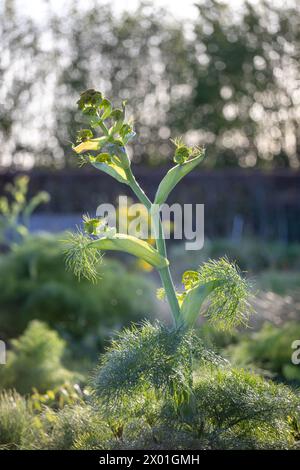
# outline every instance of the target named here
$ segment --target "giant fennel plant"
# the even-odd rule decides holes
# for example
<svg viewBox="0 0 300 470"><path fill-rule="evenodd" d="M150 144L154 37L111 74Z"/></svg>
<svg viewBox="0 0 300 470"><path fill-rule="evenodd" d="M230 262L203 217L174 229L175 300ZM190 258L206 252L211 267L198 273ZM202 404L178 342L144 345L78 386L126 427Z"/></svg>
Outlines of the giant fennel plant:
<svg viewBox="0 0 300 470"><path fill-rule="evenodd" d="M121 109L115 108L100 92L90 89L81 94L78 105L89 124L89 128L80 130L73 148L82 164L89 163L130 188L147 210L154 226L155 244L121 233L101 219L84 216L82 229L70 235L66 249L66 264L80 278L84 276L96 282L103 251L111 250L126 252L152 265L160 275L162 286L158 295L168 301L173 322L171 328L159 322L152 324L146 321L141 325L132 327L120 333L100 360L92 382L95 400L101 415L105 415L114 437L114 444L102 444L122 447L135 444L126 442L125 434L129 432L132 440L136 423L142 423L136 428L136 446L170 446L169 438L173 447L217 447L221 445L230 448L238 446L237 439L246 447L288 446L293 440L288 420L298 406L297 400L291 400L286 392L278 393L276 387L244 372L232 370L226 361L205 347L194 327L200 313L219 328L229 328L246 323L251 310L249 302L250 290L237 267L225 258L204 263L197 271L186 271L182 277L182 290L176 291L170 272L162 223L159 209L179 181L202 162L205 153L201 147L190 148L179 139L175 140L174 165L167 173L159 185L152 203L134 177L126 146L135 135L132 124L126 121L124 102ZM97 438L93 432L78 440L77 448L93 448ZM142 435L148 443L141 442Z"/></svg>
<svg viewBox="0 0 300 470"><path fill-rule="evenodd" d="M193 327L204 301L210 301L204 313L211 321L224 327L237 325L246 321L249 311L249 290L246 282L241 276L236 266L224 258L206 263L197 271L185 271L182 280L184 290L176 293L170 272L162 223L159 212L160 207L167 199L172 190L182 178L200 164L204 157L204 149L196 147L192 148L185 145L181 139L175 139L174 166L167 173L159 185L153 202L152 203L134 177L126 146L135 135L132 124L126 121L124 101L121 109L115 108L100 92L90 89L81 94L78 104L79 108L88 119L90 128L80 130L77 135L77 141L73 148L79 156L80 164L89 163L99 170L106 173L120 182L130 187L139 200L148 210L155 232L155 247L149 243L136 237L121 233L117 233L115 228L107 226L106 221L99 218L91 218L87 215L83 216L83 230L71 235L68 240L66 255L67 266L74 271L79 278L83 276L95 282L98 275L98 264L104 251L110 250L127 252L151 264L159 273L163 287L159 294L166 297L169 303L175 329ZM95 135L100 130L100 136Z"/></svg>
<svg viewBox="0 0 300 470"><path fill-rule="evenodd" d="M158 389L164 389L177 397L179 402L185 402L191 390L193 357L197 356L203 360L215 360L204 349L193 332L193 328L200 311L212 322L223 328L234 326L246 322L250 310L248 301L249 291L246 281L242 278L236 266L224 258L203 264L198 271L186 271L182 277L183 288L180 292L176 291L171 277L162 223L160 215L160 206L167 201L168 196L181 179L201 163L204 157L204 149L196 147L192 148L185 145L181 139L175 139L174 165L167 173L159 185L153 203L147 196L135 178L126 146L135 135L132 123L126 120L124 101L121 108L114 108L109 100L97 91L90 89L81 94L78 105L90 127L78 131L76 143L73 147L81 165L88 163L131 188L138 199L146 208L154 228L155 240L154 246L146 241L123 233L117 233L115 227L109 227L104 220L83 215L83 228L70 235L66 250L66 261L68 268L72 269L79 278L83 276L93 281L97 280L99 270L98 266L104 251L115 250L129 253L153 266L160 275L162 287L159 291L159 296L167 299L174 324L171 329L159 323L152 325L146 322L141 328L133 328L122 333L117 341L113 342L111 348L104 357L96 375L94 383L97 395L106 397L106 403L110 402L109 398L124 392L132 392L148 385Z"/></svg>

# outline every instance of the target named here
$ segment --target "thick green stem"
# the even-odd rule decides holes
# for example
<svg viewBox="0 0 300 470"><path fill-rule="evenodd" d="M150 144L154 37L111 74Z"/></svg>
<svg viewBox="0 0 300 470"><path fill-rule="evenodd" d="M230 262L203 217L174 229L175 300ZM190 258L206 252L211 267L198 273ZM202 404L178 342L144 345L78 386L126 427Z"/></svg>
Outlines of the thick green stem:
<svg viewBox="0 0 300 470"><path fill-rule="evenodd" d="M173 318L175 326L179 326L181 324L180 317L180 309L176 295L174 286L169 268L167 267L158 270L160 275L161 281L166 293L166 296L168 300ZM135 194L142 204L148 209L149 213L151 213L152 204L151 202L136 180L130 168L126 172L127 177L131 188ZM157 249L163 257L167 258L167 254L165 240L160 215L157 216L158 224L158 234L155 236Z"/></svg>
<svg viewBox="0 0 300 470"><path fill-rule="evenodd" d="M136 180L130 168L129 168L124 171L126 171L126 175L130 186L133 191L142 204L150 211L152 204L150 200L149 199Z"/></svg>
<svg viewBox="0 0 300 470"><path fill-rule="evenodd" d="M169 266L159 270L160 275L162 283L165 289L166 295L173 315L174 321L176 326L180 326L181 322L181 314L179 305L170 271ZM163 257L167 258L167 253L164 235L163 228L161 221L160 215L158 213L158 225L159 231L158 236L156 240L157 249Z"/></svg>
<svg viewBox="0 0 300 470"><path fill-rule="evenodd" d="M174 286L170 272L169 267L167 267L159 270L160 277L166 293L166 296L168 300L172 314L175 326L177 327L181 325L180 314L180 309L176 295Z"/></svg>

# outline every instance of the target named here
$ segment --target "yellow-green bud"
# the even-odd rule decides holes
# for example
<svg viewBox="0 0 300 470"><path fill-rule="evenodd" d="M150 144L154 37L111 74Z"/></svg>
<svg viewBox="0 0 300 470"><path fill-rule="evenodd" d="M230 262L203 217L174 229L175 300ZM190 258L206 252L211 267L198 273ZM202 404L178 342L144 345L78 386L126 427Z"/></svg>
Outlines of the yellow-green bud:
<svg viewBox="0 0 300 470"><path fill-rule="evenodd" d="M95 115L97 111L97 108L101 105L102 101L102 96L101 92L99 92L93 89L88 89L80 94L80 98L77 102L79 109L81 109L83 113L90 115Z"/></svg>
<svg viewBox="0 0 300 470"><path fill-rule="evenodd" d="M174 157L174 161L179 164L183 164L186 160L187 161L190 155L190 151L188 147L184 146L179 146L181 147L177 147L175 153Z"/></svg>
<svg viewBox="0 0 300 470"><path fill-rule="evenodd" d="M93 138L93 132L89 129L82 129L78 131L77 134L76 142L81 143L79 142L84 142L92 138Z"/></svg>

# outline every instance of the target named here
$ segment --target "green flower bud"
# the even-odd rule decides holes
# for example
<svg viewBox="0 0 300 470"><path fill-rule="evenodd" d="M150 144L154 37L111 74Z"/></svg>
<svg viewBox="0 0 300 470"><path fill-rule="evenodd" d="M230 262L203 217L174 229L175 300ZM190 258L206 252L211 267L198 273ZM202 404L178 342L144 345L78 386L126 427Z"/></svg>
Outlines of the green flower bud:
<svg viewBox="0 0 300 470"><path fill-rule="evenodd" d="M80 98L77 102L78 106L78 108L82 110L83 113L90 115L95 115L97 111L97 108L101 105L102 101L103 101L101 92L99 92L93 89L88 89L80 94Z"/></svg>
<svg viewBox="0 0 300 470"><path fill-rule="evenodd" d="M89 129L82 129L78 131L77 134L76 142L80 143L83 142L84 142L92 138L93 138L93 132Z"/></svg>
<svg viewBox="0 0 300 470"><path fill-rule="evenodd" d="M192 153L193 149L190 148L186 146L183 142L181 138L177 138L171 141L176 147L175 153L173 158L174 162L180 165L186 162L190 157Z"/></svg>
<svg viewBox="0 0 300 470"><path fill-rule="evenodd" d="M161 300L165 300L166 298L166 293L164 288L158 288L156 292L156 295L157 299Z"/></svg>
<svg viewBox="0 0 300 470"><path fill-rule="evenodd" d="M91 235L95 235L97 234L97 230L101 222L99 218L90 218L87 214L83 216L83 222L84 230L87 234Z"/></svg>
<svg viewBox="0 0 300 470"><path fill-rule="evenodd" d="M111 113L110 117L113 119L117 121L123 118L123 111L121 109L115 108L117 109L114 109Z"/></svg>
<svg viewBox="0 0 300 470"><path fill-rule="evenodd" d="M102 101L102 94L100 92L96 92L91 96L90 101L91 106L98 107L101 105Z"/></svg>
<svg viewBox="0 0 300 470"><path fill-rule="evenodd" d="M112 106L110 101L104 98L101 103L99 107L100 110L103 110L103 112L101 116L101 120L103 121L110 117L112 110Z"/></svg>
<svg viewBox="0 0 300 470"><path fill-rule="evenodd" d="M114 145L118 146L116 147L121 147L122 152L123 150L123 146L124 148L122 140L118 139L114 139L113 141Z"/></svg>
<svg viewBox="0 0 300 470"><path fill-rule="evenodd" d="M119 132L119 134L122 140L124 145L126 145L135 135L135 133L133 129L133 126L127 123L124 123L121 128Z"/></svg>
<svg viewBox="0 0 300 470"><path fill-rule="evenodd" d="M123 138L129 133L133 131L132 127L128 124L127 123L123 124L121 128L119 133L122 138Z"/></svg>
<svg viewBox="0 0 300 470"><path fill-rule="evenodd" d="M182 277L182 282L186 290L189 290L199 283L199 277L200 277L199 273L200 272L188 270L190 271L185 271Z"/></svg>
<svg viewBox="0 0 300 470"><path fill-rule="evenodd" d="M176 149L174 157L174 162L179 163L177 164L182 164L186 161L187 161L190 155L190 149L185 146L181 146Z"/></svg>

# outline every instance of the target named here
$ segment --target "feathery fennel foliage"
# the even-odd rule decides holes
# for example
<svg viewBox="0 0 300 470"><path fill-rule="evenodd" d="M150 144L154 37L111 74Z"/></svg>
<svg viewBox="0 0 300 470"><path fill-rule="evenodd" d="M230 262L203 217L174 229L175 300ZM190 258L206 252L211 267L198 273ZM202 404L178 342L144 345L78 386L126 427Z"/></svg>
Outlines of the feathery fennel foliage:
<svg viewBox="0 0 300 470"><path fill-rule="evenodd" d="M12 348L8 351L6 366L0 368L0 390L4 388L14 388L20 393L26 394L31 392L34 387L39 391L44 392L58 385L60 385L68 381L72 382L77 377L65 368L62 363L62 358L65 347L65 341L60 337L56 331L50 329L46 324L36 320L29 323L28 327L23 334L19 338L12 340Z"/></svg>
<svg viewBox="0 0 300 470"><path fill-rule="evenodd" d="M176 294L185 322L192 325L201 312L209 321L220 329L231 329L239 325L246 325L249 316L253 310L249 301L251 294L250 286L247 280L243 278L237 266L225 257L215 260L210 260L202 264L197 271L187 271L183 273L182 282L184 289L182 292L177 291ZM164 288L159 288L156 294L158 299L163 300L167 297Z"/></svg>
<svg viewBox="0 0 300 470"><path fill-rule="evenodd" d="M209 303L204 315L208 318L210 322L216 324L220 327L225 328L231 328L240 324L246 324L249 316L252 310L249 301L250 296L248 283L241 275L237 266L229 261L227 258L221 258L218 260L211 260L200 266L199 271L198 285L208 283L212 281L220 281L220 284L214 288L209 296Z"/></svg>
<svg viewBox="0 0 300 470"><path fill-rule="evenodd" d="M24 399L14 392L7 392L0 394L0 444L2 449L91 449L95 450L124 449L288 449L297 448L299 424L299 397L284 386L279 386L248 372L221 365L211 365L207 363L200 366L196 372L189 401L178 404L176 396L165 392L163 388L155 391L146 386L128 396L118 413L108 413L104 402L102 407L89 401L67 405L57 411L47 408L33 413ZM98 398L98 402L106 400Z"/></svg>
<svg viewBox="0 0 300 470"><path fill-rule="evenodd" d="M206 432L214 446L220 448L224 446L231 448L288 448L295 445L291 423L291 416L299 416L300 404L299 398L285 386L276 385L252 373L239 369L228 369L200 372L198 377L195 381L194 391L198 409L205 422Z"/></svg>
<svg viewBox="0 0 300 470"><path fill-rule="evenodd" d="M34 195L31 199L27 199L29 180L28 176L24 175L19 175L14 178L13 182L5 185L4 189L7 195L7 196L0 196L0 242L10 248L11 248L25 239L29 233L28 227L31 215L39 205L49 202L50 197L48 193L44 191L42 191Z"/></svg>
<svg viewBox="0 0 300 470"><path fill-rule="evenodd" d="M225 363L211 363L206 360L200 362L194 370L194 379L190 386L188 397L183 394L181 401L178 394L170 392L168 379L155 381L155 388L146 381L141 378L142 371L136 373L140 376L139 386L135 388L131 387L132 372L128 375L128 385L120 388L125 390L125 394L115 393L117 383L113 386L104 385L112 393L112 397L96 389L95 391L98 396L96 410L106 419L113 434L112 438L104 444L99 436L100 448L139 449L292 449L297 445L297 428L294 423L299 423L300 413L300 398L285 386L280 386L241 369L234 369ZM93 433L77 440L76 448L98 448ZM141 370L145 371L146 367L144 363ZM189 364L184 365L188 371Z"/></svg>
<svg viewBox="0 0 300 470"><path fill-rule="evenodd" d="M134 326L120 333L103 356L95 373L92 385L96 397L101 399L111 412L115 409L117 413L122 404L129 408L132 396L141 394L154 392L164 397L171 396L179 404L190 396L191 392L194 362L215 364L226 364L224 360L205 348L193 330L178 329L170 330L159 322L153 325L145 321L140 327Z"/></svg>

